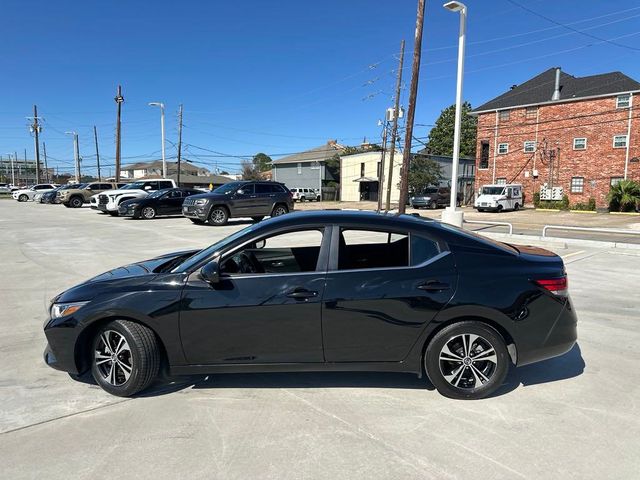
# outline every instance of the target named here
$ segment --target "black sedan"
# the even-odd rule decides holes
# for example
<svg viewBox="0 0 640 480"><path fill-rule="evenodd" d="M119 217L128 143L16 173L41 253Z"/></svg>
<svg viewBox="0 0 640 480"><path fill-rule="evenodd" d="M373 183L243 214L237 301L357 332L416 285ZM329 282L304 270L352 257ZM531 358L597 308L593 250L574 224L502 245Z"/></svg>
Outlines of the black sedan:
<svg viewBox="0 0 640 480"><path fill-rule="evenodd" d="M442 394L453 398L474 399L490 395L501 386L511 364L521 366L563 354L571 349L577 339L577 318L568 294L565 269L561 258L541 248L508 246L438 222L412 216L358 212L308 211L274 218L250 226L202 250L178 252L108 271L55 297L44 329L48 342L44 357L48 365L77 375L90 369L99 386L115 395L130 396L146 388L156 377L163 361L173 374L286 371L392 371L425 374Z"/></svg>
<svg viewBox="0 0 640 480"><path fill-rule="evenodd" d="M183 201L189 196L203 193L202 191L190 188L169 188L155 191L146 197L133 199L122 202L119 207L119 215L137 218L148 219L152 219L160 215L181 215Z"/></svg>
<svg viewBox="0 0 640 480"><path fill-rule="evenodd" d="M43 194L40 198L40 203L47 204L61 204L60 200L58 196L58 192L69 189L74 189L81 188L83 184L67 184L69 185L64 185L56 188L56 189L49 191Z"/></svg>

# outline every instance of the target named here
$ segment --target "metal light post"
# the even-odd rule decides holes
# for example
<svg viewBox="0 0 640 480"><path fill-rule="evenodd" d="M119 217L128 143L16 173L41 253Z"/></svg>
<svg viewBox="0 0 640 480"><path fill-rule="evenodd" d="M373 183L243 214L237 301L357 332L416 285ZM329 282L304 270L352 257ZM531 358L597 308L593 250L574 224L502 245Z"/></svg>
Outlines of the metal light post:
<svg viewBox="0 0 640 480"><path fill-rule="evenodd" d="M7 154L9 157L11 166L12 186L16 187L15 182L15 177L14 162L14 158L12 153L7 153Z"/></svg>
<svg viewBox="0 0 640 480"><path fill-rule="evenodd" d="M457 209L458 173L460 146L462 101L462 97L464 66L464 58L466 27L467 7L462 3L458 1L450 1L443 5L444 8L460 14L460 20L457 73L456 92L456 102L452 169L450 199L450 206L445 209L442 214L442 221L462 228L463 220L463 211Z"/></svg>
<svg viewBox="0 0 640 480"><path fill-rule="evenodd" d="M64 133L73 136L74 148L75 170L75 182L80 183L81 174L80 173L80 163L78 145L78 136L77 132L73 131L68 131Z"/></svg>
<svg viewBox="0 0 640 480"><path fill-rule="evenodd" d="M147 105L152 106L159 106L161 113L161 131L162 143L161 147L162 157L162 166L163 172L162 174L163 178L167 178L167 170L165 152L165 121L164 104L161 102L151 102Z"/></svg>

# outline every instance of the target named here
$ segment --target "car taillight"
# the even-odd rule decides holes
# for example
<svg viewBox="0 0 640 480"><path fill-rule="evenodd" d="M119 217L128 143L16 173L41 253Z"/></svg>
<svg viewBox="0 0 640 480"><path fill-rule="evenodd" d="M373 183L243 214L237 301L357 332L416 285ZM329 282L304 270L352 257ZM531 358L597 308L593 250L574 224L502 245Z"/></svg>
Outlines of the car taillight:
<svg viewBox="0 0 640 480"><path fill-rule="evenodd" d="M556 295L563 296L567 296L568 292L568 280L566 276L556 278L548 279L542 279L534 280L535 283Z"/></svg>

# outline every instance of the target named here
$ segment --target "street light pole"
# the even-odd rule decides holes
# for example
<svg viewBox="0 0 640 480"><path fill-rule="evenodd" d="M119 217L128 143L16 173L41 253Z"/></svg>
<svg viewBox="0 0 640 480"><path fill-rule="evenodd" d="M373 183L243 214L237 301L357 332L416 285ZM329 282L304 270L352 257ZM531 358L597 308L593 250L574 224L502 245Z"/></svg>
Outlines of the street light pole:
<svg viewBox="0 0 640 480"><path fill-rule="evenodd" d="M74 148L75 171L75 182L80 184L80 168L79 159L78 140L78 136L77 132L73 131L68 131L64 133L73 136Z"/></svg>
<svg viewBox="0 0 640 480"><path fill-rule="evenodd" d="M461 130L462 99L466 27L467 7L462 3L458 1L450 1L443 5L444 8L454 12L459 12L460 18L457 73L456 92L456 102L452 167L450 195L450 205L442 212L442 221L462 228L463 220L463 211L457 209L458 174Z"/></svg>
<svg viewBox="0 0 640 480"><path fill-rule="evenodd" d="M159 106L161 113L161 131L162 143L161 147L162 157L162 169L163 173L162 174L163 178L167 178L167 169L165 151L165 121L164 104L161 102L151 102L147 105L152 106Z"/></svg>

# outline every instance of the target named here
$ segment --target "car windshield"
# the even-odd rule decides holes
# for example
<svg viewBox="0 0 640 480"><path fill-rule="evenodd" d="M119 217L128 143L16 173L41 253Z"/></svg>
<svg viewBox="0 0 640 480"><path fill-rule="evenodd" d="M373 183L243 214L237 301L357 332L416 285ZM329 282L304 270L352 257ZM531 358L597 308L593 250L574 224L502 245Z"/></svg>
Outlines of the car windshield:
<svg viewBox="0 0 640 480"><path fill-rule="evenodd" d="M229 194L233 193L244 184L241 182L232 182L220 186L213 190L213 193L222 194Z"/></svg>
<svg viewBox="0 0 640 480"><path fill-rule="evenodd" d="M500 186L486 186L482 188L481 193L481 194L486 195L498 195L502 194L504 187Z"/></svg>
<svg viewBox="0 0 640 480"><path fill-rule="evenodd" d="M430 188L426 188L422 193L423 195L426 194L430 194L437 193L437 188L431 187Z"/></svg>
<svg viewBox="0 0 640 480"><path fill-rule="evenodd" d="M161 190L158 190L150 194L147 198L156 198L160 197L169 191L169 189L165 189Z"/></svg>
<svg viewBox="0 0 640 480"><path fill-rule="evenodd" d="M204 260L212 256L216 252L222 249L239 238L255 229L257 225L250 225L217 242L188 258L173 269L172 272L176 273L180 273L188 271Z"/></svg>

